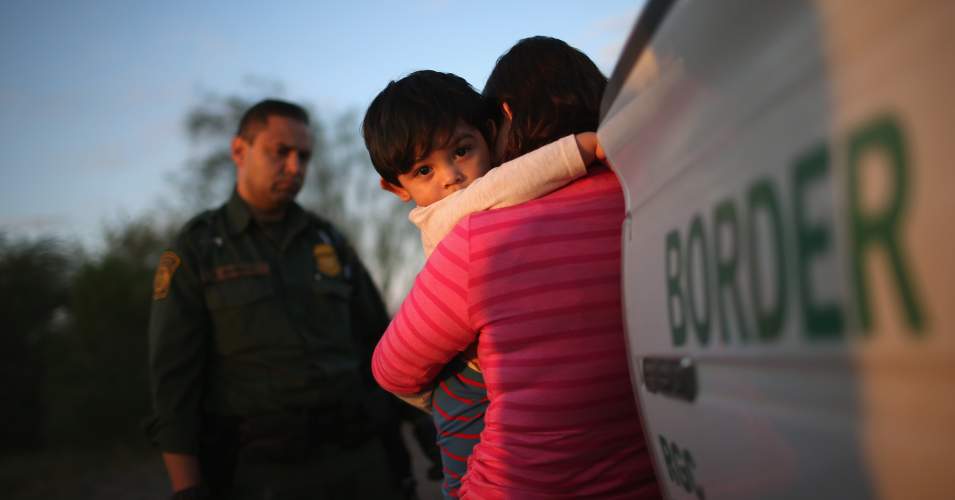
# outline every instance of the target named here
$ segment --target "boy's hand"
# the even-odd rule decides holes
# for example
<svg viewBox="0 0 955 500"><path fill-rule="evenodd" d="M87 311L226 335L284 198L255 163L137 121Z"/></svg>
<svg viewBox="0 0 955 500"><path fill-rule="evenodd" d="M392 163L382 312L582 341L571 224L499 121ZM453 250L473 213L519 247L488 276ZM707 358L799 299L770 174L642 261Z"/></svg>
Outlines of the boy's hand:
<svg viewBox="0 0 955 500"><path fill-rule="evenodd" d="M471 344L463 351L461 355L466 362L468 366L476 371L481 372L480 365L478 360L477 351L477 340Z"/></svg>
<svg viewBox="0 0 955 500"><path fill-rule="evenodd" d="M596 150L598 145L597 140L596 133L592 132L576 133L575 138L584 164L588 165L594 161L596 156Z"/></svg>
<svg viewBox="0 0 955 500"><path fill-rule="evenodd" d="M575 138L584 164L588 166L595 161L606 162L606 155L602 147L599 143L596 132L585 132L576 134Z"/></svg>

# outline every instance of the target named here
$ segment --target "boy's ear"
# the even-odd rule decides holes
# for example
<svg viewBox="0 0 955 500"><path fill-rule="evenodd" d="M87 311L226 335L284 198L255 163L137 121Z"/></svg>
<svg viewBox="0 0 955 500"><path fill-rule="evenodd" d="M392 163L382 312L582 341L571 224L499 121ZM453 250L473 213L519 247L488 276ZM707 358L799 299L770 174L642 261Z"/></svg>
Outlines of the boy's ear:
<svg viewBox="0 0 955 500"><path fill-rule="evenodd" d="M393 193L394 195L398 197L404 202L411 201L411 197L408 191L404 188L398 185L393 184L384 179L380 179L380 185L383 190Z"/></svg>

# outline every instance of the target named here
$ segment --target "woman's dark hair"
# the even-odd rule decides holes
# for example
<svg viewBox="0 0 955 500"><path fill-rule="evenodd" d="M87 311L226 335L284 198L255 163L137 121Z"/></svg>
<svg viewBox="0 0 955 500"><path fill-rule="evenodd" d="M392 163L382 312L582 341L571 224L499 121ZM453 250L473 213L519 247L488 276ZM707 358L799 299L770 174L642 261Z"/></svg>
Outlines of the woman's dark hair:
<svg viewBox="0 0 955 500"><path fill-rule="evenodd" d="M514 117L506 137L498 137L505 145L502 155L495 161L505 162L569 134L596 130L598 124L600 104L607 80L591 59L577 49L560 40L550 37L538 36L523 39L499 58L483 90L483 96L489 117L500 127L504 119L501 104L507 102Z"/></svg>

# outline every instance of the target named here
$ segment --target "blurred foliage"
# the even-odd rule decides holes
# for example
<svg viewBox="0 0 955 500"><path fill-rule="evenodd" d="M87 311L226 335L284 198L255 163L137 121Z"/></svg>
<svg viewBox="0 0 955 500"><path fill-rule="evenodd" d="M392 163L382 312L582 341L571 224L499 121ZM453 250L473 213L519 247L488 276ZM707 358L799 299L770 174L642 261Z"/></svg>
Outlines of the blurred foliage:
<svg viewBox="0 0 955 500"><path fill-rule="evenodd" d="M150 412L146 366L147 346L145 333L151 300L152 277L159 254L172 236L171 228L162 228L149 219L133 220L105 231L106 252L98 257L87 259L78 265L72 276L69 297L69 315L65 334L48 339L45 347L48 377L46 399L49 405L48 442L55 445L108 443L117 440L142 440L139 423Z"/></svg>
<svg viewBox="0 0 955 500"><path fill-rule="evenodd" d="M119 441L143 441L139 423L150 412L147 386L145 329L149 313L152 273L159 254L173 233L167 228L161 228L149 219L129 221L105 231L106 251L93 257L55 240L15 241L0 237L0 285L4 316L13 325L12 334L1 336L0 367L9 382L2 390L3 414L4 449L12 451L42 446L107 445Z"/></svg>
<svg viewBox="0 0 955 500"><path fill-rule="evenodd" d="M51 333L55 313L65 307L68 299L68 258L59 243L51 239L32 241L9 241L4 235L0 234L0 306L5 325L4 335L0 335L0 378L4 383L0 389L0 407L5 408L0 414L0 442L5 443L2 448L13 451L32 447L42 439L42 419L46 409L42 394L45 380L40 342Z"/></svg>

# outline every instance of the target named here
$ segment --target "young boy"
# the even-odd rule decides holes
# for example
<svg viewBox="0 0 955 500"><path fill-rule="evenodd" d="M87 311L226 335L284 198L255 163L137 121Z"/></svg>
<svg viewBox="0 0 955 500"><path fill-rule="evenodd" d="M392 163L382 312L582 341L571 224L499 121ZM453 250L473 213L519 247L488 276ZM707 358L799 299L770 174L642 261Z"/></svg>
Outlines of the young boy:
<svg viewBox="0 0 955 500"><path fill-rule="evenodd" d="M585 174L587 165L595 159L598 148L594 132L571 135L493 169L488 144L495 134L493 121L488 118L480 95L464 80L452 74L429 71L418 71L390 84L373 100L366 113L363 124L363 136L373 164L381 178L381 187L405 201L413 201L417 204L408 217L420 229L424 250L427 256L460 219L472 212L518 204L548 193ZM446 478L442 487L445 498L456 498L460 480L466 470L466 461L482 430L487 398L482 376L472 347L450 362L437 377L434 390L401 398L433 415Z"/></svg>

